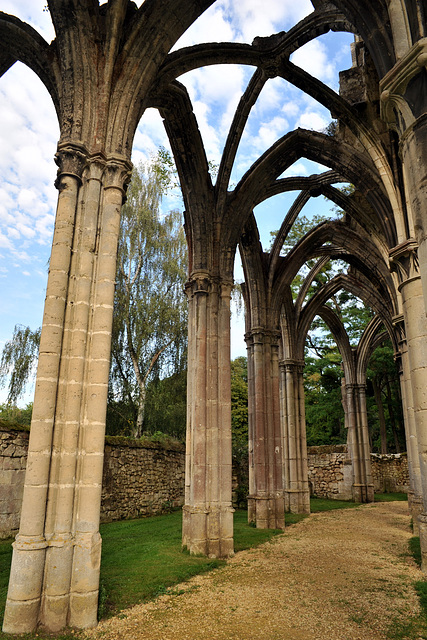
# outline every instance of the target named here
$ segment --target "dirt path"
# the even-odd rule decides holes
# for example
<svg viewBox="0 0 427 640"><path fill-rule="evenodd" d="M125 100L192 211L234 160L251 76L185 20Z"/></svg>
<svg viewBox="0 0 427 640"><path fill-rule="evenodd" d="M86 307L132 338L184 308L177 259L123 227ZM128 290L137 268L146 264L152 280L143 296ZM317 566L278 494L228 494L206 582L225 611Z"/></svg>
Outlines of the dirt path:
<svg viewBox="0 0 427 640"><path fill-rule="evenodd" d="M206 575L196 577L174 589L174 594L164 596L151 603L134 607L115 618L101 623L88 637L105 640L375 640L406 638L416 640L427 637L418 630L419 604L412 584L423 576L408 555L408 541L411 536L407 502L394 502L363 506L359 508L313 515L261 547L239 553L222 568Z"/></svg>

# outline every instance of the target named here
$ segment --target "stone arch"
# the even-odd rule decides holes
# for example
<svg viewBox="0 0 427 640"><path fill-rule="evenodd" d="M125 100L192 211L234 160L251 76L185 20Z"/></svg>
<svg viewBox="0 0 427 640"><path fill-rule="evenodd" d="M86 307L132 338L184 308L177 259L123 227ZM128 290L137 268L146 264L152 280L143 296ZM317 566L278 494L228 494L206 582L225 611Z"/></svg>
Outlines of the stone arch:
<svg viewBox="0 0 427 640"><path fill-rule="evenodd" d="M405 383L413 398L413 416L423 470L427 462L427 411L418 394L425 386L427 328L423 320L427 297L427 242L425 204L427 197L426 105L425 100L426 32L422 3L416 0L336 1L337 11L325 0L312 0L315 12L287 33L256 39L252 45L229 43L203 45L168 54L179 37L213 0L147 0L138 7L124 0L100 4L94 0L70 0L65 11L63 1L49 0L49 7L58 38L49 46L34 30L18 20L0 13L0 72L5 72L17 58L30 66L44 82L54 101L62 131L57 153L59 198L45 313L29 468L21 528L15 547L5 625L5 631L32 631L39 622L54 631L68 624L83 627L95 625L100 543L97 511L105 416L105 402L118 224L130 168L130 150L138 121L146 106L156 106L163 115L177 161L187 208L187 230L192 261L187 291L190 307L190 341L189 444L184 541L192 551L227 557L232 551L229 361L229 304L234 253L256 205L290 184L279 177L297 159L305 157L326 165L362 190L376 224L371 224L369 211L346 202L347 223L323 225L311 235L317 254L310 254L305 239L281 262L277 246L272 259L274 277L250 304L262 320L268 308L276 322L282 308L291 316L290 275L306 256L345 256L353 269L342 281L357 291L366 290L369 276L380 289L368 292L390 325L390 313L402 312L407 349ZM229 194L229 175L243 127L265 81L278 76L305 90L338 117L343 128L339 139L299 129L281 138L259 158ZM204 151L188 96L176 78L186 69L217 62L240 62L257 68L240 104L227 140L217 187L211 184ZM372 74L372 91L365 98L373 108L370 113L357 102L339 96L288 60L290 52L329 29L356 31L369 50L378 75ZM275 327L250 327L254 353L263 352L263 384L270 378L270 397L278 394L278 368L290 393L280 399L283 413L296 396L300 362L289 358L279 365ZM283 503L292 492L278 462L265 468L266 492L262 516L267 525L280 522ZM319 190L342 202L327 179L310 179L305 186L312 195ZM268 440L285 448L288 441L277 432L277 400ZM388 251L394 264L400 264L398 292L387 269ZM253 282L265 275L262 255L254 253ZM427 560L427 517L420 519L424 566ZM306 488L301 483L295 489L300 509L305 507ZM73 460L68 468L57 463L53 449ZM392 135L379 123L377 99L381 96L381 112ZM310 317L300 299L297 310L302 319ZM427 477L422 474L422 490L427 510ZM76 384L65 384L76 370Z"/></svg>

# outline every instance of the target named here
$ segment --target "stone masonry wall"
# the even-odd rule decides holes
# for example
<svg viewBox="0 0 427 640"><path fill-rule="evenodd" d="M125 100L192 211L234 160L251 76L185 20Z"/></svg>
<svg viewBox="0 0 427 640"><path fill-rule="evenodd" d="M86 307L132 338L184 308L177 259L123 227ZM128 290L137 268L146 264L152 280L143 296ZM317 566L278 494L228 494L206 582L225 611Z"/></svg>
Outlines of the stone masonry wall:
<svg viewBox="0 0 427 640"><path fill-rule="evenodd" d="M347 445L335 445L331 446L316 446L308 447L308 474L309 478L310 494L324 498L346 500L352 500L352 466L348 451Z"/></svg>
<svg viewBox="0 0 427 640"><path fill-rule="evenodd" d="M102 522L155 514L172 507L183 506L184 500L185 446L178 444L145 443L141 445L130 440L128 445L125 438L109 438L105 448L101 510L101 518Z"/></svg>
<svg viewBox="0 0 427 640"><path fill-rule="evenodd" d="M105 449L101 514L101 521L104 522L159 513L170 507L182 506L184 499L185 447L178 443L164 443L132 441L125 438L107 437ZM7 538L18 531L27 456L29 433L26 429L7 430L0 423L0 538Z"/></svg>
<svg viewBox="0 0 427 640"><path fill-rule="evenodd" d="M26 466L29 434L27 430L4 431L0 425L0 538L8 537L19 528L19 522Z"/></svg>
<svg viewBox="0 0 427 640"><path fill-rule="evenodd" d="M324 446L308 447L308 461L310 494L331 499L352 500L352 468L347 445L334 445L332 446ZM402 492L407 493L409 489L409 480L407 460L406 454L377 454L371 453L372 474L375 492Z"/></svg>
<svg viewBox="0 0 427 640"><path fill-rule="evenodd" d="M106 441L104 464L101 516L102 522L142 516L161 512L171 507L182 506L184 499L184 481L185 449L183 445L171 443L140 442L118 437L109 437ZM29 433L23 428L7 429L0 424L0 538L12 535L18 530L26 463ZM346 445L308 447L309 479L311 494L322 497L352 500L352 469ZM374 486L376 492L407 491L409 484L406 454L371 455Z"/></svg>
<svg viewBox="0 0 427 640"><path fill-rule="evenodd" d="M376 454L372 453L371 457L372 473L375 492L399 492L408 493L409 489L409 479L407 457L406 453L394 454Z"/></svg>

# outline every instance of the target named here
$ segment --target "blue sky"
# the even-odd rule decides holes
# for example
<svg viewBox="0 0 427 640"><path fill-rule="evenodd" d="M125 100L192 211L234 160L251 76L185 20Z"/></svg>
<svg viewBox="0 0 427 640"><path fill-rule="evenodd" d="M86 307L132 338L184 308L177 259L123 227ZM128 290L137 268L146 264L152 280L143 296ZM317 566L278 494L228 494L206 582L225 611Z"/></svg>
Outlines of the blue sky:
<svg viewBox="0 0 427 640"><path fill-rule="evenodd" d="M17 322L35 328L41 325L49 259L57 196L54 186L56 167L53 160L59 133L56 117L49 95L34 73L17 62L0 80L0 286L2 302L0 306L0 350L10 337ZM271 79L266 85L250 117L236 160L232 181L236 182L257 158L279 137L298 126L322 131L332 119L326 109L281 79ZM219 0L182 37L175 49L197 43L215 41L251 42L256 35L265 36L288 29L297 21L312 11L310 0ZM189 90L209 160L218 163L234 111L254 69L225 65L192 71L179 79ZM351 34L330 33L317 39L293 54L292 61L336 90L338 86L338 71L351 67L350 44L353 38ZM146 160L161 145L169 147L161 120L155 110L150 109L144 114L135 137L133 159L135 163ZM49 41L54 36L49 13L43 10L46 0L0 0L0 10L15 15L31 24ZM292 200L287 193L261 205L255 211L264 247L269 245L270 231L278 228ZM243 320L234 314L232 326L232 358L244 354ZM322 169L312 162L301 160L288 170L287 174L310 175ZM323 199L319 198L310 202L308 214L326 212L331 206ZM241 279L241 270L237 260L235 279ZM165 206L176 207L176 200L170 200ZM0 402L5 398L5 392L0 390ZM31 391L24 400L31 399Z"/></svg>

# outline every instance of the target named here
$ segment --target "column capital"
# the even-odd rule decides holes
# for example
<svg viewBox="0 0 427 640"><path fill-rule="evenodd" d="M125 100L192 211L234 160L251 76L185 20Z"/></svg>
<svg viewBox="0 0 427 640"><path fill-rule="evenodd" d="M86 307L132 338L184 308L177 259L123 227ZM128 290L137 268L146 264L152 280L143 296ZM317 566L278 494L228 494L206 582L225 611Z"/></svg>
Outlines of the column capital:
<svg viewBox="0 0 427 640"><path fill-rule="evenodd" d="M126 157L118 154L112 154L106 157L106 160L104 172L104 188L106 189L113 188L121 190L124 197L126 193L126 189L131 177L133 165ZM93 160L96 160L97 156L93 156Z"/></svg>
<svg viewBox="0 0 427 640"><path fill-rule="evenodd" d="M401 135L412 126L420 115L415 104L410 86L411 81L427 68L427 38L423 38L414 44L404 57L399 60L380 82L380 107L382 119L387 123L389 127L395 130ZM420 100L422 96L420 91Z"/></svg>
<svg viewBox="0 0 427 640"><path fill-rule="evenodd" d="M260 326L253 327L244 334L245 341L248 345L253 344L263 344L267 341L274 345L277 345L281 335L280 331Z"/></svg>
<svg viewBox="0 0 427 640"><path fill-rule="evenodd" d="M302 373L304 369L305 362L300 360L290 358L286 358L279 361L279 367L283 370L289 372L297 371L298 373Z"/></svg>
<svg viewBox="0 0 427 640"><path fill-rule="evenodd" d="M59 190L60 186L60 180L62 176L67 175L77 178L81 184L82 179L82 175L88 161L89 154L87 149L83 143L80 142L59 143L57 149L54 159L58 167L57 177L55 181L55 185Z"/></svg>
<svg viewBox="0 0 427 640"><path fill-rule="evenodd" d="M420 277L418 254L418 244L414 238L409 238L409 239L393 248L389 252L389 256L390 268L396 272L399 280L399 288L404 284L410 280L415 279Z"/></svg>
<svg viewBox="0 0 427 640"><path fill-rule="evenodd" d="M231 297L231 291L234 284L232 280L224 279L217 277L212 277L208 271L196 271L191 274L189 279L185 284L184 288L188 298L190 298L196 295L207 295L216 290L222 297Z"/></svg>

